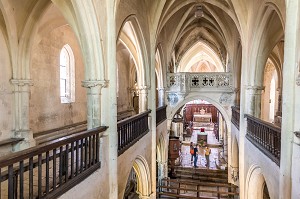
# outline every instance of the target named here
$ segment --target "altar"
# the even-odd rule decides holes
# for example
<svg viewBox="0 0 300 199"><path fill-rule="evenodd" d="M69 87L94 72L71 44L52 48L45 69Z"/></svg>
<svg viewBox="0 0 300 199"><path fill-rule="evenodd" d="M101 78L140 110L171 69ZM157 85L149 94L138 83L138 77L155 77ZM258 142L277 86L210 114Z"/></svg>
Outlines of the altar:
<svg viewBox="0 0 300 199"><path fill-rule="evenodd" d="M212 113L206 113L204 109L201 109L200 112L194 112L193 119L194 122L205 123L211 123L212 121Z"/></svg>
<svg viewBox="0 0 300 199"><path fill-rule="evenodd" d="M202 129L196 130L193 131L197 133L197 140L198 144L202 139L204 142L207 142L207 137L208 133L204 131L203 127Z"/></svg>

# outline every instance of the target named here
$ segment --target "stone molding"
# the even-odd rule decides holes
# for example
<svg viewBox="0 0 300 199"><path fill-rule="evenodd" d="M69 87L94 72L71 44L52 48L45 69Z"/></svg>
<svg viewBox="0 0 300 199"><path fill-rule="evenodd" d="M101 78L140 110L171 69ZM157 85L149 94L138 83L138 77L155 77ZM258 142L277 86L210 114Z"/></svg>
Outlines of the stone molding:
<svg viewBox="0 0 300 199"><path fill-rule="evenodd" d="M12 79L10 80L13 85L22 86L33 86L33 81L30 79Z"/></svg>
<svg viewBox="0 0 300 199"><path fill-rule="evenodd" d="M165 89L164 87L160 88L156 88L156 89L158 92L162 92L166 90Z"/></svg>
<svg viewBox="0 0 300 199"><path fill-rule="evenodd" d="M263 86L252 86L248 85L250 86L246 86L246 90L250 91L250 94L255 95L260 95L263 93L261 92L265 90L265 87Z"/></svg>
<svg viewBox="0 0 300 199"><path fill-rule="evenodd" d="M91 88L95 87L106 88L108 87L109 81L107 80L86 80L82 81L82 87L87 88Z"/></svg>
<svg viewBox="0 0 300 199"><path fill-rule="evenodd" d="M28 79L11 79L10 81L14 86L14 92L16 93L25 92L29 93L30 92L29 88L34 85L32 80Z"/></svg>

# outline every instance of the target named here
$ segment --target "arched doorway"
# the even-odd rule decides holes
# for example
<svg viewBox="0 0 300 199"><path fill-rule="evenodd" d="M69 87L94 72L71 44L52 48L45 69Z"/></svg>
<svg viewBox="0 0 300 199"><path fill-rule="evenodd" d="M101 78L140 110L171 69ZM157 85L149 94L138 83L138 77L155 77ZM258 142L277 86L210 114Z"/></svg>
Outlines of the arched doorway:
<svg viewBox="0 0 300 199"><path fill-rule="evenodd" d="M128 193L133 193L130 195L134 196L138 196L140 198L148 197L152 194L151 187L151 179L149 167L147 162L145 158L141 156L137 156L137 157L134 161L133 166L129 174L128 180L127 182L127 186L124 195L124 199L128 198Z"/></svg>
<svg viewBox="0 0 300 199"><path fill-rule="evenodd" d="M256 165L252 165L249 170L247 175L246 182L246 199L266 199L270 198L266 182L261 169L260 167Z"/></svg>
<svg viewBox="0 0 300 199"><path fill-rule="evenodd" d="M169 120L168 129L170 129L170 136L177 136L181 142L181 151L179 159L174 163L183 166L192 167L225 168L228 161L227 154L231 155L230 148L227 147L229 130L228 123L228 115L221 105L206 97L201 98L202 96L198 98L194 97L187 98L177 106L169 112ZM193 145L198 144L200 157L195 162L191 156L189 146L190 148L191 141ZM210 148L211 153L205 155L206 147ZM184 118L178 121L178 115ZM181 124L184 128L179 128ZM208 99L207 101L202 98ZM184 156L190 156L188 158Z"/></svg>

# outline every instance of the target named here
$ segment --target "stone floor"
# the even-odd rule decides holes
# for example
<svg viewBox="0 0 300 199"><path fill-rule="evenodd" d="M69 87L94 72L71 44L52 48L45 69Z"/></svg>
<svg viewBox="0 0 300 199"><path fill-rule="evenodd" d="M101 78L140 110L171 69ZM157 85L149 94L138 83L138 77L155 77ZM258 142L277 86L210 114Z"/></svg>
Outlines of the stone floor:
<svg viewBox="0 0 300 199"><path fill-rule="evenodd" d="M195 164L191 162L190 147L190 142L197 143L197 133L195 129L192 134L191 138L187 138L183 143L181 147L181 152L179 165L183 166L184 167L191 167ZM217 167L216 163L218 163L219 152L219 148L217 147L210 147L211 149L210 162L210 169L217 169ZM199 147L199 153L198 157L197 166L200 168L206 168L205 150L204 152L205 147ZM220 144L216 138L214 134L212 129L207 130L206 128L206 132L208 133L207 140L207 144L215 146Z"/></svg>

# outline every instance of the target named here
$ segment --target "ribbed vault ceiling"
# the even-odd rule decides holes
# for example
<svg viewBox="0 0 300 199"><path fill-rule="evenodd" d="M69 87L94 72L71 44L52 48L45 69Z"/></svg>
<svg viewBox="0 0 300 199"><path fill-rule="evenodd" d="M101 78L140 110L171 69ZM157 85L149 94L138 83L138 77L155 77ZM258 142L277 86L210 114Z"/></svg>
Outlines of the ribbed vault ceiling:
<svg viewBox="0 0 300 199"><path fill-rule="evenodd" d="M240 28L237 22L238 21L232 5L228 0L202 0L200 1L190 0L184 1L167 1L164 7L162 15L160 20L159 33L166 30L170 33L171 51L175 53L176 59L176 63L179 63L189 49L193 47L196 43L200 42L204 43L215 51L223 65L225 67L229 50L228 48L232 42L232 40L240 40L239 31ZM196 18L195 14L200 12L201 16Z"/></svg>

